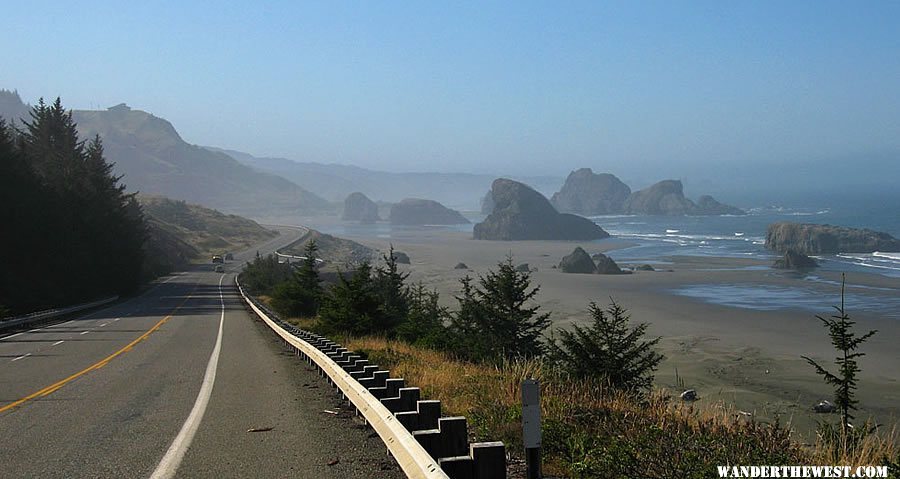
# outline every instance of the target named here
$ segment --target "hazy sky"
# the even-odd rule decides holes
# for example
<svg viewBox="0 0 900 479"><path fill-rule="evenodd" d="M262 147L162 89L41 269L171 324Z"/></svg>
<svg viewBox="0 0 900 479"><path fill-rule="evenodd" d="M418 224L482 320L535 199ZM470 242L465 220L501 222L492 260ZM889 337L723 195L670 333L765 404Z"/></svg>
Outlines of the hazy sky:
<svg viewBox="0 0 900 479"><path fill-rule="evenodd" d="M733 162L768 164L895 154L900 150L900 2L749 1L741 2L404 2L45 2L6 2L0 9L0 88L17 89L26 101L60 95L68 108L98 108L124 102L170 120L188 142L303 160L348 163L386 169L565 175L572 167L589 166L627 176L647 172L664 176L710 168L727 170Z"/></svg>

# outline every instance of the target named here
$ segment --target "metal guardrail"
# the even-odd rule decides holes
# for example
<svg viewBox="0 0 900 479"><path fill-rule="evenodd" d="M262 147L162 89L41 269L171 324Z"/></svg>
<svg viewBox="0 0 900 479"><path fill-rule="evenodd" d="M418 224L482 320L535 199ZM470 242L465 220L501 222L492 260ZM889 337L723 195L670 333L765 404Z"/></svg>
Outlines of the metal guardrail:
<svg viewBox="0 0 900 479"><path fill-rule="evenodd" d="M119 296L113 296L104 299L63 308L52 309L11 318L7 320L0 320L0 330L18 327L23 325L45 321L111 303L119 299Z"/></svg>
<svg viewBox="0 0 900 479"><path fill-rule="evenodd" d="M277 323L248 297L236 278L236 284L243 299L258 316L281 338L316 364L342 393L357 409L367 422L379 435L408 478L449 479L448 475L442 471L438 463L397 419L394 414L346 371L327 355L303 339L296 336Z"/></svg>

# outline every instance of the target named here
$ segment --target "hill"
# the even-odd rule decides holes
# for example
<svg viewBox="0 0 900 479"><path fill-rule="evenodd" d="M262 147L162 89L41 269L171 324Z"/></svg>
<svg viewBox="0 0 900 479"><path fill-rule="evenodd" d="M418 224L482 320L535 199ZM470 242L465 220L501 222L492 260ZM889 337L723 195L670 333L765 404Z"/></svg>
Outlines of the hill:
<svg viewBox="0 0 900 479"><path fill-rule="evenodd" d="M139 201L151 228L151 239L154 238L154 230L161 230L158 236L177 251L179 257L184 257L194 252L193 256L185 259L204 258L213 254L246 249L254 244L278 236L276 232L264 228L254 221L239 216L227 214L201 206L157 196L141 196ZM175 238L174 242L169 237Z"/></svg>
<svg viewBox="0 0 900 479"><path fill-rule="evenodd" d="M107 160L115 164L114 173L122 177L129 190L154 195L160 195L244 215L259 216L282 214L314 214L332 208L327 201L283 178L248 167L227 155L190 144L183 140L171 123L144 111L134 110L123 104L104 110L74 110L73 114L80 136L87 139L99 134L103 141ZM0 115L8 120L27 117L29 107L21 100L16 92L0 91Z"/></svg>

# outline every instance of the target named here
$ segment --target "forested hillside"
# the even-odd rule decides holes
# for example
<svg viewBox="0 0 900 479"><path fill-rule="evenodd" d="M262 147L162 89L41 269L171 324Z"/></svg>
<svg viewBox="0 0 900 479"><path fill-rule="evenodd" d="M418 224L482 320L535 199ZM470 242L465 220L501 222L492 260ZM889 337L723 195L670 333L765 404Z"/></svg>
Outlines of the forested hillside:
<svg viewBox="0 0 900 479"><path fill-rule="evenodd" d="M103 144L98 136L86 142L79 136L71 114L58 100L50 105L40 102L32 109L30 121L20 130L10 129L4 119L0 124L0 250L4 257L0 275L0 303L8 312L22 312L87 300L104 295L130 292L138 286L142 275L143 249L146 231L141 209L134 196L127 193L105 158Z"/></svg>

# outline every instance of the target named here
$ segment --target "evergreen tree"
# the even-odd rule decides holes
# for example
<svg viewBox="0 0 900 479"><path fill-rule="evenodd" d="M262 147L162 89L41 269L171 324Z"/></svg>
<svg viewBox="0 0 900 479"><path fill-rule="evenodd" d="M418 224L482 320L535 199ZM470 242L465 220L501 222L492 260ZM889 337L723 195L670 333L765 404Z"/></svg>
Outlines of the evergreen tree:
<svg viewBox="0 0 900 479"><path fill-rule="evenodd" d="M828 384L834 387L835 393L834 399L841 415L841 435L846 435L847 428L854 417L850 411L857 409L858 402L855 398L855 391L857 387L856 376L861 371L856 360L866 354L861 352L856 352L860 345L875 334L878 330L872 330L861 336L857 337L853 330L855 322L851 320L845 309L844 296L845 279L842 273L841 296L841 306L835 306L836 313L829 318L817 317L828 330L833 345L838 354L834 362L838 369L837 373L832 373L812 359L806 356L802 356Z"/></svg>
<svg viewBox="0 0 900 479"><path fill-rule="evenodd" d="M316 259L316 255L318 248L314 239L305 244L304 258L299 267L294 273L292 280L283 282L275 286L272 298L272 306L278 312L284 315L296 317L308 317L316 315L320 305L322 294Z"/></svg>
<svg viewBox="0 0 900 479"><path fill-rule="evenodd" d="M588 329L574 324L572 330L561 330L559 342L555 340L550 343L550 353L554 360L566 371L578 378L595 378L605 381L614 388L625 390L645 390L651 388L654 372L664 357L652 349L661 338L643 340L648 324L641 323L633 327L628 327L630 318L625 309L612 300L606 311L593 302L589 303L589 310L593 321Z"/></svg>
<svg viewBox="0 0 900 479"><path fill-rule="evenodd" d="M339 282L330 288L323 299L319 314L320 322L324 331L329 334L348 334L354 336L385 332L380 326L384 324L381 298L377 294L372 275L372 267L368 262L364 262L358 266L349 279L343 274L339 274Z"/></svg>
<svg viewBox="0 0 900 479"><path fill-rule="evenodd" d="M398 326L406 319L409 312L409 290L405 283L409 273L403 273L399 271L398 265L392 244L389 250L389 254L383 255L383 264L375 268L373 281L375 290L381 301L381 308L383 313L381 317L382 324L377 325L378 329L385 332L390 336L394 334Z"/></svg>
<svg viewBox="0 0 900 479"><path fill-rule="evenodd" d="M406 319L397 329L397 337L407 342L437 349L445 349L447 345L447 330L444 323L449 316L448 309L439 305L439 294L433 290L428 290L422 283L418 283L409 288L409 309Z"/></svg>
<svg viewBox="0 0 900 479"><path fill-rule="evenodd" d="M550 323L549 313L539 313L539 305L529 306L539 291L539 287L531 287L530 272L517 271L511 256L497 265L498 269L480 277L478 286L472 286L470 278L462 279L463 292L458 299L460 307L451 324L457 354L472 359L495 359L499 357L534 357L543 354L545 349L541 336Z"/></svg>
<svg viewBox="0 0 900 479"><path fill-rule="evenodd" d="M11 309L20 311L60 305L133 290L140 282L145 234L143 214L133 196L125 193L125 188L112 173L112 166L104 160L101 140L97 137L87 146L80 140L70 111L66 111L59 99L49 106L42 100L33 109L23 131L14 135L4 126L0 141L1 185L4 204L17 206L3 213L2 222L16 227L1 242L17 254L4 266L2 294L12 298Z"/></svg>

